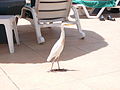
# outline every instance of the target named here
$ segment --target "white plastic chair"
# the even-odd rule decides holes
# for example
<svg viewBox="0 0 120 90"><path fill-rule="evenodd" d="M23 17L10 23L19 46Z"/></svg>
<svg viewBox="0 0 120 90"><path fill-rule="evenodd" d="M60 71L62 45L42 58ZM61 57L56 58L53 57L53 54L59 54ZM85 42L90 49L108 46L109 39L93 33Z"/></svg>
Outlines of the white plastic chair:
<svg viewBox="0 0 120 90"><path fill-rule="evenodd" d="M22 9L22 13L24 14L25 12L25 10L29 10L32 13L33 19L32 18L35 28L36 32L37 40L38 43L42 43L46 41L45 40L41 33L41 27L58 27L59 25L53 22L61 21L61 23L67 22L68 23L76 24L78 29L78 30L82 36L80 37L83 38L85 37L85 33L81 30L81 24L80 26L79 16L77 11L75 7L72 6L72 4L71 0L36 0L35 7L25 7ZM75 18L75 21L69 21L68 18L71 7L73 9ZM23 15L21 15L23 16L25 15Z"/></svg>
<svg viewBox="0 0 120 90"><path fill-rule="evenodd" d="M3 24L5 27L6 34L8 42L9 49L10 53L14 53L14 45L13 38L13 34L12 30L14 30L16 41L18 45L20 44L18 34L16 22L16 17L12 15L0 15L0 24Z"/></svg>
<svg viewBox="0 0 120 90"><path fill-rule="evenodd" d="M96 13L98 14L94 16L89 14L89 13L86 6L82 4L77 4L73 5L77 8L80 7L83 7L83 9L85 13L88 18L99 18L101 14L102 14L105 9L106 8L120 8L120 7L117 6L120 0L116 0L115 5L114 7L106 7L102 7L98 13Z"/></svg>

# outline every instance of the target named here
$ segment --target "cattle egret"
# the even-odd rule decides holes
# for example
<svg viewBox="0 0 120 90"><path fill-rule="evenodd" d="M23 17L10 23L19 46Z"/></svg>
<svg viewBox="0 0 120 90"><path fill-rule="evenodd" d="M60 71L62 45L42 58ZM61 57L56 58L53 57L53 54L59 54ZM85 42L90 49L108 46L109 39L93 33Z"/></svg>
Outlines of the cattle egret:
<svg viewBox="0 0 120 90"><path fill-rule="evenodd" d="M61 70L59 64L59 58L63 50L65 41L65 37L64 24L61 24L61 32L59 40L56 42L52 48L50 53L47 59L48 62L52 62L51 71L52 71L53 66L54 62L57 62L58 66L58 69L55 70L59 70L57 71Z"/></svg>

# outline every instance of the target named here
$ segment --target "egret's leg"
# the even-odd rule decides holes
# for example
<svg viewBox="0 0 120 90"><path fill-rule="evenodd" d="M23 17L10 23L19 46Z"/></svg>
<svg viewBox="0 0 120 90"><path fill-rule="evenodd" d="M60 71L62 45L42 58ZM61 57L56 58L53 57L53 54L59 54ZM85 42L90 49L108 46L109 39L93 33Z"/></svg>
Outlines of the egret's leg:
<svg viewBox="0 0 120 90"><path fill-rule="evenodd" d="M54 62L53 60L52 64L51 69L52 70Z"/></svg>
<svg viewBox="0 0 120 90"><path fill-rule="evenodd" d="M59 60L59 56L58 58L57 56L56 61L58 65L58 69L60 69Z"/></svg>
<svg viewBox="0 0 120 90"><path fill-rule="evenodd" d="M59 70L60 68L59 61L57 61L58 67Z"/></svg>

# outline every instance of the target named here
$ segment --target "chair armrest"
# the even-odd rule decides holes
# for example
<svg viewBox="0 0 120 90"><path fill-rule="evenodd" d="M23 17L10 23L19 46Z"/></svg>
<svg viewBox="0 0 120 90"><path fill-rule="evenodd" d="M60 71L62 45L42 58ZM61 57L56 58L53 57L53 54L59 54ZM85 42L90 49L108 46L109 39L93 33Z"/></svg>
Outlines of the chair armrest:
<svg viewBox="0 0 120 90"><path fill-rule="evenodd" d="M28 6L24 6L22 9L21 14L21 18L26 18L26 13L27 11L31 12L32 11L32 7Z"/></svg>

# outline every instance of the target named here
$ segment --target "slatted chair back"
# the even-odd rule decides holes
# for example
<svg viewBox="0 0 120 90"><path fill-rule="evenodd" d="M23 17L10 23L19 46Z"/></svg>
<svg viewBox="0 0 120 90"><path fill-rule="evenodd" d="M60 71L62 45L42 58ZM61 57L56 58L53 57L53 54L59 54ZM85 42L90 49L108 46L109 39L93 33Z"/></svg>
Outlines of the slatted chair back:
<svg viewBox="0 0 120 90"><path fill-rule="evenodd" d="M63 20L67 18L69 14L71 6L71 0L36 0L35 8L37 15L38 19L43 20L59 19L63 19Z"/></svg>

